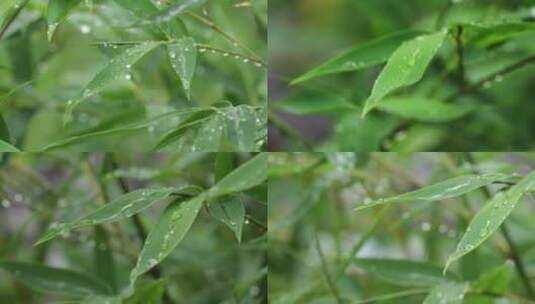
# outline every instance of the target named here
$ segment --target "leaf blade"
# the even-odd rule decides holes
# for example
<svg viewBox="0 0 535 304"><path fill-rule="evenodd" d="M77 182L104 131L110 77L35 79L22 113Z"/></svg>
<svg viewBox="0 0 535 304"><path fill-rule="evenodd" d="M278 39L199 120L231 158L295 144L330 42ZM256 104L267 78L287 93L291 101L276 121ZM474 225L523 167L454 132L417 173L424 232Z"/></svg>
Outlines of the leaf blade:
<svg viewBox="0 0 535 304"><path fill-rule="evenodd" d="M197 52L196 43L194 39L190 37L184 37L179 39L174 43L167 45L168 53L172 67L178 75L180 79L187 98L191 100L191 91L190 89L192 80L194 75L197 62Z"/></svg>
<svg viewBox="0 0 535 304"><path fill-rule="evenodd" d="M208 206L211 215L218 220L225 224L234 234L239 244L241 243L242 237L242 229L245 217L245 210L242 200L237 196L232 197L227 197L216 200L218 201L211 202Z"/></svg>

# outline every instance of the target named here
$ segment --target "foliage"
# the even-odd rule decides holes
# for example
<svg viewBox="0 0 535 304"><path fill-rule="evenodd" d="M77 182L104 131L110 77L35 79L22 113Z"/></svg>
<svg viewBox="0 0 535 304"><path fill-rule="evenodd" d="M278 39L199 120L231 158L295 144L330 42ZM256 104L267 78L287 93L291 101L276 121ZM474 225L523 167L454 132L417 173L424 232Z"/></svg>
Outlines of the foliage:
<svg viewBox="0 0 535 304"><path fill-rule="evenodd" d="M62 301L81 303L246 303L263 303L267 301L266 221L267 195L266 190L267 168L267 154L189 153L134 155L120 159L111 154L78 154L66 156L16 153L5 155L0 174L1 213L0 262L0 299L16 303L48 303Z"/></svg>
<svg viewBox="0 0 535 304"><path fill-rule="evenodd" d="M33 151L53 150L86 151L201 151L205 152L234 151L250 152L263 150L266 142L266 64L264 59L267 54L267 0L255 0L249 5L237 6L233 0L212 1L200 0L135 1L115 0L68 1L64 0L4 0L0 6L0 151L11 152L16 150Z"/></svg>
<svg viewBox="0 0 535 304"><path fill-rule="evenodd" d="M535 156L530 153L411 153L278 153L269 155L269 241L268 252L270 271L270 297L273 303L471 303L530 303L535 300L533 279L534 259L532 194L534 190ZM286 170L292 163L294 170Z"/></svg>
<svg viewBox="0 0 535 304"><path fill-rule="evenodd" d="M535 32L533 3L529 1L483 1L476 0L456 1L443 0L402 2L393 0L369 1L334 0L330 1L272 1L270 31L272 84L270 110L270 124L274 130L270 135L271 150L358 151L499 151L511 149L525 150L534 147L535 139L525 131L533 129L533 108L531 104L531 87L535 58ZM283 41L298 41L290 45Z"/></svg>

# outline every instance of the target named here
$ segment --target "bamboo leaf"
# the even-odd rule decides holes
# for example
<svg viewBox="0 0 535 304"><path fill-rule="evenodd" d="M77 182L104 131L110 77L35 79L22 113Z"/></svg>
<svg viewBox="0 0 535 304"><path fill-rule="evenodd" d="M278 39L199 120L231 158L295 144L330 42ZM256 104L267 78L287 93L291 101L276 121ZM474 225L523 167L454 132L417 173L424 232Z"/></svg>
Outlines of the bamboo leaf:
<svg viewBox="0 0 535 304"><path fill-rule="evenodd" d="M260 153L227 175L208 191L207 195L211 198L218 197L239 192L252 188L264 182L267 178L267 153Z"/></svg>
<svg viewBox="0 0 535 304"><path fill-rule="evenodd" d="M476 215L470 223L463 236L458 244L455 252L449 256L444 269L447 270L452 263L477 248L494 233L511 213L521 198L525 193L535 189L535 170L516 184L506 191L497 193Z"/></svg>
<svg viewBox="0 0 535 304"><path fill-rule="evenodd" d="M234 196L230 197L226 197L218 199L208 205L209 211L212 216L220 221L230 228L234 233L238 243L241 243L242 235L242 229L244 221L245 213L245 209L243 204L239 196Z"/></svg>
<svg viewBox="0 0 535 304"><path fill-rule="evenodd" d="M508 288L512 278L513 274L513 267L512 262L509 261L504 264L484 272L472 286L472 289L477 290L499 294L503 294Z"/></svg>
<svg viewBox="0 0 535 304"><path fill-rule="evenodd" d="M367 68L386 61L391 54L398 48L400 44L407 40L423 34L426 32L414 30L404 30L373 40L369 42L357 45L341 54L336 56L317 67L309 71L291 82L291 84L295 84L321 76L343 72L354 71Z"/></svg>
<svg viewBox="0 0 535 304"><path fill-rule="evenodd" d="M359 267L393 284L404 286L432 286L438 284L458 280L452 273L442 274L442 269L439 267L428 263L408 260L390 259L377 259L368 258L364 259L354 259L353 262Z"/></svg>
<svg viewBox="0 0 535 304"><path fill-rule="evenodd" d="M498 181L508 180L511 176L506 174L498 173L487 173L489 174L473 175L465 175L456 177L406 193L397 196L386 198L382 198L378 200L364 203L362 206L355 208L358 210L374 207L378 205L394 203L400 203L414 201L436 201L456 197L470 192L482 187Z"/></svg>
<svg viewBox="0 0 535 304"><path fill-rule="evenodd" d="M376 80L371 94L364 104L363 117L372 109L387 95L396 89L413 84L419 81L422 77L429 64L442 44L447 33L447 30L442 30L436 33L427 35L423 35L403 43L392 55L389 59L386 65Z"/></svg>
<svg viewBox="0 0 535 304"><path fill-rule="evenodd" d="M299 115L306 115L330 113L344 113L351 110L356 111L357 107L343 98L335 96L329 96L316 95L312 96L302 96L292 97L272 103L273 108L288 113Z"/></svg>
<svg viewBox="0 0 535 304"><path fill-rule="evenodd" d="M458 119L476 110L476 107L471 105L445 103L438 100L428 99L423 97L411 96L412 97L387 98L377 105L377 108L382 111L405 118L423 122L440 123Z"/></svg>
<svg viewBox="0 0 535 304"><path fill-rule="evenodd" d="M184 90L188 99L191 99L191 95L190 90L191 82L195 72L197 61L197 52L196 43L194 39L190 37L179 38L175 43L167 44L168 54L173 68L178 75L181 81Z"/></svg>
<svg viewBox="0 0 535 304"><path fill-rule="evenodd" d="M167 199L172 193L189 195L194 193L198 193L198 188L194 186L187 186L180 188L148 188L136 190L123 195L90 214L75 221L68 223L53 223L46 233L34 244L37 245L52 239L61 234L66 234L70 230L77 228L101 224L121 220L132 216L140 212L149 207L153 204L163 199Z"/></svg>
<svg viewBox="0 0 535 304"><path fill-rule="evenodd" d="M47 9L47 13L46 17L47 23L48 28L47 33L48 40L51 41L58 25L64 20L65 20L70 11L78 5L82 0L49 0Z"/></svg>
<svg viewBox="0 0 535 304"><path fill-rule="evenodd" d="M425 299L423 303L426 304L440 304L444 303L453 304L459 304L463 303L464 297L469 288L469 284L465 283L447 282L433 287L429 295Z"/></svg>
<svg viewBox="0 0 535 304"><path fill-rule="evenodd" d="M130 297L124 300L124 304L160 304L165 288L167 282L163 279L160 280L154 281L143 285L136 288L134 294Z"/></svg>
<svg viewBox="0 0 535 304"><path fill-rule="evenodd" d="M8 143L2 140L0 140L0 152L19 152L19 150L15 147Z"/></svg>
<svg viewBox="0 0 535 304"><path fill-rule="evenodd" d="M182 14L189 9L196 7L205 3L207 0L181 0L165 9L162 10L141 21L140 24L144 25L149 24L161 23L169 21Z"/></svg>
<svg viewBox="0 0 535 304"><path fill-rule="evenodd" d="M115 269L115 264L112 250L110 244L109 237L105 229L100 226L95 226L95 245L94 250L96 275L111 288L113 292L117 292L118 285L117 284L117 279Z"/></svg>
<svg viewBox="0 0 535 304"><path fill-rule="evenodd" d="M138 258L136 266L131 272L130 277L132 285L138 277L155 266L167 257L182 240L191 227L205 199L205 195L201 194L186 201L176 201L170 204L163 213L155 226L151 231L146 240L142 250Z"/></svg>
<svg viewBox="0 0 535 304"><path fill-rule="evenodd" d="M77 95L74 99L68 101L65 119L66 123L72 121L72 112L76 106L84 100L99 93L110 84L119 79L131 80L132 66L136 63L145 55L161 44L160 42L151 42L147 41L132 47L128 49L111 59L107 64L86 86L82 92Z"/></svg>
<svg viewBox="0 0 535 304"><path fill-rule="evenodd" d="M0 268L5 270L13 274L15 278L30 288L39 291L47 293L56 293L79 296L80 295L93 294L110 295L111 291L110 287L102 283L97 279L82 273L77 272L65 269L55 268L28 263L20 262L10 262L4 261L0 263Z"/></svg>

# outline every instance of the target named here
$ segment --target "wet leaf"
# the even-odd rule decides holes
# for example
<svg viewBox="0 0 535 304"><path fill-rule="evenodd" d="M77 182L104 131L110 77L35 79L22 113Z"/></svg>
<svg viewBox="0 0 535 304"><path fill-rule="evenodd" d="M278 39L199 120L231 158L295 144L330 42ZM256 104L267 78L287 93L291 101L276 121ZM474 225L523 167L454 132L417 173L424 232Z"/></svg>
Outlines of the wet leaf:
<svg viewBox="0 0 535 304"><path fill-rule="evenodd" d="M479 277L477 281L472 284L472 289L497 294L502 294L507 291L510 283L513 276L513 264L509 261L502 265L489 270L485 272Z"/></svg>
<svg viewBox="0 0 535 304"><path fill-rule="evenodd" d="M204 4L207 0L181 0L165 9L162 10L141 21L139 24L149 24L160 23L169 21L178 16L182 14L187 10L198 6Z"/></svg>
<svg viewBox="0 0 535 304"><path fill-rule="evenodd" d="M182 240L191 227L205 199L205 195L200 195L185 201L175 201L167 207L161 216L156 225L151 231L146 240L137 262L136 266L132 271L130 275L131 283L134 283L138 277L158 264L168 256Z"/></svg>
<svg viewBox="0 0 535 304"><path fill-rule="evenodd" d="M238 243L241 243L242 235L242 229L244 221L245 213L245 209L241 200L239 196L234 196L230 197L226 197L218 199L208 205L209 211L212 216L220 221L230 228L234 233Z"/></svg>
<svg viewBox="0 0 535 304"><path fill-rule="evenodd" d="M442 274L442 269L438 266L428 263L408 260L392 259L377 259L367 258L365 259L354 259L354 264L370 273L374 274L391 283L403 286L430 286L451 281L456 281L457 279L452 273Z"/></svg>
<svg viewBox="0 0 535 304"><path fill-rule="evenodd" d="M352 71L363 69L379 64L387 60L390 55L398 48L400 44L407 40L423 34L426 32L414 30L404 30L364 43L358 45L349 50L342 53L329 60L324 63L292 81L292 85L321 76L343 72Z"/></svg>
<svg viewBox="0 0 535 304"><path fill-rule="evenodd" d="M313 96L302 96L292 97L272 103L273 108L288 113L299 115L323 114L328 113L341 113L352 110L356 111L357 107L343 98L335 96L326 96L317 95Z"/></svg>
<svg viewBox="0 0 535 304"><path fill-rule="evenodd" d="M498 173L487 173L489 174L473 175L465 175L456 177L406 193L396 196L387 198L383 198L378 200L365 203L355 210L359 210L377 206L378 205L394 203L401 203L415 201L436 201L456 197L470 192L494 182L508 180L511 176L506 174Z"/></svg>
<svg viewBox="0 0 535 304"><path fill-rule="evenodd" d="M19 152L19 150L15 147L8 143L2 140L0 140L0 152Z"/></svg>
<svg viewBox="0 0 535 304"><path fill-rule="evenodd" d="M4 26L3 25L6 20L6 18L9 14L16 6L21 4L24 1L20 0L2 0L0 3L0 27Z"/></svg>
<svg viewBox="0 0 535 304"><path fill-rule="evenodd" d="M376 80L373 87L372 92L368 99L366 100L363 112L363 116L376 106L383 98L396 89L416 83L421 79L429 64L442 44L447 33L446 29L433 34L419 36L402 44L392 55L389 59L386 65Z"/></svg>
<svg viewBox="0 0 535 304"><path fill-rule="evenodd" d="M163 199L167 199L172 193L189 195L198 192L198 188L194 186L186 186L182 188L148 188L136 190L123 195L90 214L70 223L53 223L47 232L34 244L37 245L52 239L61 234L66 234L70 230L77 228L122 220L140 212L149 207L153 204Z"/></svg>
<svg viewBox="0 0 535 304"><path fill-rule="evenodd" d="M388 98L377 104L377 108L382 111L408 119L424 122L439 123L458 119L476 110L476 107L471 105L446 103L438 100L430 99L424 97L413 96L409 97Z"/></svg>
<svg viewBox="0 0 535 304"><path fill-rule="evenodd" d="M216 154L214 169L214 175L215 181L216 183L226 176L229 173L233 170L234 166L234 153L221 152Z"/></svg>
<svg viewBox="0 0 535 304"><path fill-rule="evenodd" d="M132 67L137 62L145 55L161 44L160 42L149 42L147 41L127 49L123 52L111 59L107 64L86 86L83 91L72 100L68 100L65 120L69 123L72 119L72 112L79 103L88 98L99 93L110 84L119 79L130 80L132 79Z"/></svg>
<svg viewBox="0 0 535 304"><path fill-rule="evenodd" d="M109 236L105 229L100 226L95 226L95 245L94 250L96 275L111 288L114 293L117 292L118 285L117 284L117 279L115 269L115 264L112 250L110 244Z"/></svg>
<svg viewBox="0 0 535 304"><path fill-rule="evenodd" d="M111 289L97 279L82 273L69 270L44 266L35 264L20 262L5 262L0 262L0 268L13 274L15 278L30 288L45 293L57 293L71 295L77 295L96 294L107 295L111 294Z"/></svg>
<svg viewBox="0 0 535 304"><path fill-rule="evenodd" d="M188 99L191 99L191 95L190 90L191 82L195 72L197 61L197 52L196 43L194 39L190 37L179 38L176 42L167 45L168 53L173 68L178 75L180 79L185 92Z"/></svg>
<svg viewBox="0 0 535 304"><path fill-rule="evenodd" d="M211 198L218 197L239 192L252 188L264 182L267 178L267 153L260 153L227 175L208 191L207 195Z"/></svg>
<svg viewBox="0 0 535 304"><path fill-rule="evenodd" d="M469 225L459 243L455 252L449 256L444 269L447 270L452 263L477 248L495 232L511 213L524 194L535 189L535 170L505 192L498 192L476 215L472 220Z"/></svg>
<svg viewBox="0 0 535 304"><path fill-rule="evenodd" d="M78 5L82 0L49 0L48 3L46 19L48 28L47 33L48 40L51 41L58 25L65 20L70 11Z"/></svg>
<svg viewBox="0 0 535 304"><path fill-rule="evenodd" d="M434 286L429 294L425 299L423 303L426 304L441 304L445 303L452 304L462 304L465 294L468 290L469 286L467 283L459 283L449 282Z"/></svg>
<svg viewBox="0 0 535 304"><path fill-rule="evenodd" d="M166 284L165 280L161 279L161 280L154 281L137 287L133 295L130 297L124 300L123 304L157 304L161 303L161 301L165 288Z"/></svg>

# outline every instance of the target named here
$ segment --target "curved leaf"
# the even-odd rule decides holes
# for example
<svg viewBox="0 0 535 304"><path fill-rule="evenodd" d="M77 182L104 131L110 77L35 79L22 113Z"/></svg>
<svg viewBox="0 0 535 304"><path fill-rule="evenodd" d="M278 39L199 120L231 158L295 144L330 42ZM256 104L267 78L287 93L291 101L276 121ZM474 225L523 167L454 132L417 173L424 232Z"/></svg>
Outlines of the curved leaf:
<svg viewBox="0 0 535 304"><path fill-rule="evenodd" d="M136 266L131 272L130 277L132 285L138 277L155 266L168 256L183 239L195 220L205 198L206 197L202 194L183 202L178 200L168 206L161 216L156 225L151 231L146 240L142 250L138 258Z"/></svg>
<svg viewBox="0 0 535 304"><path fill-rule="evenodd" d="M187 97L189 100L191 97L190 88L192 79L194 75L197 61L197 52L196 43L194 39L190 37L184 37L171 44L167 44L168 54L173 68L180 78L183 87Z"/></svg>
<svg viewBox="0 0 535 304"><path fill-rule="evenodd" d="M476 215L472 220L460 241L455 252L449 256L444 269L447 270L452 263L475 249L479 246L493 234L511 213L522 196L526 193L535 189L535 171L533 171L519 182L506 191L497 193Z"/></svg>
<svg viewBox="0 0 535 304"><path fill-rule="evenodd" d="M30 288L39 291L49 293L58 293L70 295L77 295L96 294L107 295L111 294L111 289L102 283L97 279L82 273L64 269L48 267L35 264L20 262L0 262L0 268L12 273L16 279L23 283Z"/></svg>
<svg viewBox="0 0 535 304"><path fill-rule="evenodd" d="M46 19L48 28L47 33L48 40L51 41L57 27L67 16L70 10L77 6L82 0L49 0L48 3Z"/></svg>
<svg viewBox="0 0 535 304"><path fill-rule="evenodd" d="M244 221L245 213L245 209L241 200L237 195L233 197L227 197L219 199L209 204L208 208L211 215L223 223L234 232L236 238L239 244L241 243L242 235L242 229Z"/></svg>
<svg viewBox="0 0 535 304"><path fill-rule="evenodd" d="M468 283L461 283L449 282L442 284L438 285L433 288L430 293L425 299L423 303L426 304L441 304L445 303L452 304L459 304L463 303L464 295L468 291L469 285Z"/></svg>
<svg viewBox="0 0 535 304"><path fill-rule="evenodd" d="M415 30L405 30L381 37L366 43L360 44L345 52L336 56L292 81L291 84L295 84L321 76L343 72L359 70L367 68L386 61L391 54L398 48L400 44L407 40L423 34L426 32Z"/></svg>
<svg viewBox="0 0 535 304"><path fill-rule="evenodd" d="M0 152L19 152L19 150L17 148L2 140L0 140Z"/></svg>
<svg viewBox="0 0 535 304"><path fill-rule="evenodd" d="M437 123L446 122L460 118L475 110L477 107L470 105L446 103L437 100L429 99L422 97L413 97L387 98L377 105L377 108L382 111L408 119L425 122Z"/></svg>
<svg viewBox="0 0 535 304"><path fill-rule="evenodd" d="M115 263L113 253L111 249L109 237L105 229L100 226L95 226L95 245L94 250L96 275L105 283L112 288L113 292L116 292L118 287L116 274L115 269Z"/></svg>
<svg viewBox="0 0 535 304"><path fill-rule="evenodd" d="M378 276L391 283L404 286L431 286L445 282L456 281L457 279L452 273L442 274L442 269L435 265L427 263L408 260L392 259L371 259L354 259L353 263L367 271Z"/></svg>
<svg viewBox="0 0 535 304"><path fill-rule="evenodd" d="M428 65L431 61L442 44L447 33L445 29L436 33L427 35L423 35L406 42L401 45L392 55L378 77L375 82L370 96L365 103L363 113L363 117L372 109L387 95L396 89L416 83L421 79Z"/></svg>
<svg viewBox="0 0 535 304"><path fill-rule="evenodd" d="M487 173L489 174L473 175L465 175L456 177L428 186L426 186L417 190L392 197L386 198L382 198L378 200L365 203L365 204L355 209L358 210L374 207L378 205L393 203L401 203L409 201L436 201L456 197L470 192L497 181L501 181L509 179L511 176L506 174L498 173Z"/></svg>
<svg viewBox="0 0 535 304"><path fill-rule="evenodd" d="M160 23L169 21L185 12L187 10L203 4L207 0L181 0L165 9L162 10L152 15L146 19L140 22L140 24L149 24Z"/></svg>
<svg viewBox="0 0 535 304"><path fill-rule="evenodd" d="M151 282L137 288L132 296L124 300L123 304L160 304L165 289L166 281L162 279L155 281Z"/></svg>

